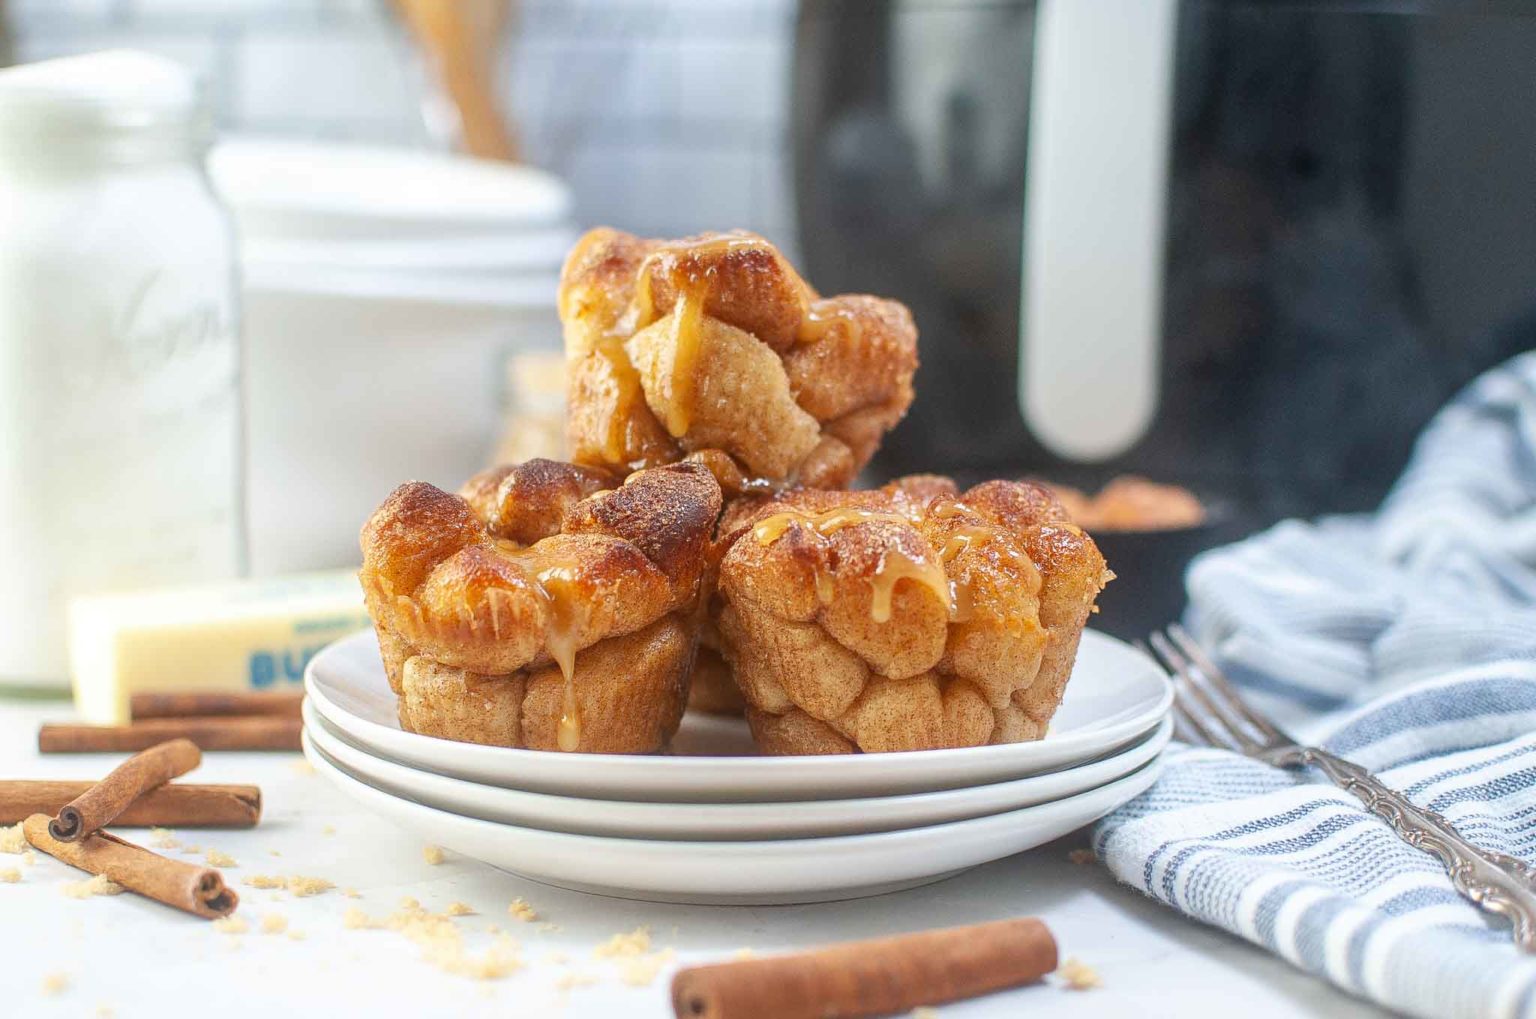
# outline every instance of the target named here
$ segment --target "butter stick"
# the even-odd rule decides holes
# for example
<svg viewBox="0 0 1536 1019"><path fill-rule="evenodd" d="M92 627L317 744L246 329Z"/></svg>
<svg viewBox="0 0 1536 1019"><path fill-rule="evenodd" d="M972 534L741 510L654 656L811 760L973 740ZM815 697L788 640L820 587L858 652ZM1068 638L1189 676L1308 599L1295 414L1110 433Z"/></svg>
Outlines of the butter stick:
<svg viewBox="0 0 1536 1019"><path fill-rule="evenodd" d="M177 589L84 597L70 604L70 661L77 712L84 721L99 724L128 723L134 693L225 693L298 691L309 659L330 642L370 625L354 571L338 571Z"/></svg>

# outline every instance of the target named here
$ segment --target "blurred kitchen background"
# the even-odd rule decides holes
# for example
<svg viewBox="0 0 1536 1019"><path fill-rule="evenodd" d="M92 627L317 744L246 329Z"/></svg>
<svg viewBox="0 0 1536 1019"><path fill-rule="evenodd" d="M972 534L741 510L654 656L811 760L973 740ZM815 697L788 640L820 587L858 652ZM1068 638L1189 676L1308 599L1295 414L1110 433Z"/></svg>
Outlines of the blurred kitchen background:
<svg viewBox="0 0 1536 1019"><path fill-rule="evenodd" d="M187 216L116 194L117 240L92 239L66 211L93 208L119 164L99 160L63 200L49 159L82 150L78 135L55 144L28 97L53 87L0 71L0 187L40 187L63 212L0 228L0 389L37 400L35 412L1 404L0 527L0 559L25 561L0 588L0 613L34 620L33 656L0 650L0 681L60 683L65 603L83 593L247 575L277 577L352 564L357 526L398 480L416 476L450 488L488 461L559 454L563 382L553 290L562 256L582 229L604 223L655 237L740 227L765 234L824 292L872 291L908 302L921 330L916 404L874 461L872 480L901 472L1043 477L1091 492L1122 476L1146 476L1175 490L1113 487L1093 526L1117 573L1097 625L1136 636L1180 612L1183 566L1194 552L1285 517L1372 509L1384 496L1426 419L1476 373L1536 342L1536 19L1528 2L1366 0L0 0L0 64L130 49L172 64L113 58L70 85L111 92L116 72L142 77L128 113L95 126L119 132L168 94L179 66L203 79L210 134L194 104L176 106L195 176L210 137L212 179L239 232L238 294L178 292L181 321L215 322L239 370L198 406L239 422L222 475L206 470L178 490L209 495L198 533L226 551L156 559L157 540L79 553L79 572L59 568L48 550L82 529L55 509L83 503L45 465L74 455L29 444L43 413L74 421L26 353L39 335L66 336L69 301L41 300L27 245L47 254L65 292L110 295L107 277L157 271L153 257L221 267L231 240L174 241L157 224L191 222L205 188L177 192ZM96 441L98 460L147 467L209 463L209 455L145 445L116 457ZM124 518L153 518L163 485ZM121 238L154 237L168 255L139 250ZM335 574L337 598L356 601L351 578ZM76 262L60 257L54 234L74 239ZM79 406L135 400L122 388ZM125 258L97 270L88 260L114 250ZM159 534L194 534L167 515Z"/></svg>
<svg viewBox="0 0 1536 1019"><path fill-rule="evenodd" d="M792 0L523 0L451 0L474 18L501 23L496 38L476 41L493 52L493 90L517 136L522 158L565 179L575 197L575 217L581 224L608 223L645 234L681 234L731 224L763 233L781 244L792 241L791 156L788 149L789 75L796 3ZM0 0L5 16L5 49L16 62L128 47L174 59L205 76L220 132L435 148L451 143L451 117L433 115L434 79L417 44L391 0Z"/></svg>

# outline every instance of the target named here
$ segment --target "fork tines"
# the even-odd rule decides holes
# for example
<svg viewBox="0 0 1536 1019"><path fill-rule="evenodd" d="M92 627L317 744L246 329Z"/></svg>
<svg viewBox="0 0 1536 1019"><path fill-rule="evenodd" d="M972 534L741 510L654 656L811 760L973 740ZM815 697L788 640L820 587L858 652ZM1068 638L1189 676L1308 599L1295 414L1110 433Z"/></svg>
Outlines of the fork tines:
<svg viewBox="0 0 1536 1019"><path fill-rule="evenodd" d="M1148 639L1152 652L1173 678L1175 690L1175 724L1180 739L1238 751L1250 755L1292 743L1289 739L1243 701L1232 684L1201 647L1178 623L1172 623L1162 632L1153 632Z"/></svg>

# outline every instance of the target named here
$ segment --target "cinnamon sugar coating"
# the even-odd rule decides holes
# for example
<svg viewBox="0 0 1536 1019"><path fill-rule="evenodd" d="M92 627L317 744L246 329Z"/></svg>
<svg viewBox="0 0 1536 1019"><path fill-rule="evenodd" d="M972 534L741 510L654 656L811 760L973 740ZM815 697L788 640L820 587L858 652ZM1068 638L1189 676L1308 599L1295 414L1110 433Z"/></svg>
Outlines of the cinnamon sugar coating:
<svg viewBox="0 0 1536 1019"><path fill-rule="evenodd" d="M947 479L923 475L865 492L800 491L740 500L729 507L724 522L716 620L723 652L745 701L754 737L761 749L776 754L871 752L969 746L1040 739L1059 704L1093 600L1111 576L1091 538L1070 523L1048 491L1025 482L987 482L960 494Z"/></svg>
<svg viewBox="0 0 1536 1019"><path fill-rule="evenodd" d="M915 327L906 308L898 302L860 294L821 298L766 239L741 231L666 241L644 239L603 227L581 238L561 273L560 304L568 362L567 436L574 461L618 470L673 462L700 450L722 450L751 478L832 488L845 487L872 456L884 434L903 417L913 397L912 380L917 364Z"/></svg>
<svg viewBox="0 0 1536 1019"><path fill-rule="evenodd" d="M401 724L412 731L492 745L554 749L563 713L579 718L579 737L570 748L596 752L643 752L661 748L679 724L697 635L699 582L722 499L717 483L703 466L680 464L637 472L621 483L603 471L537 460L476 475L456 496L419 481L400 486L375 512L361 532L364 566L360 576L392 688L400 697ZM568 702L561 658L573 665Z"/></svg>

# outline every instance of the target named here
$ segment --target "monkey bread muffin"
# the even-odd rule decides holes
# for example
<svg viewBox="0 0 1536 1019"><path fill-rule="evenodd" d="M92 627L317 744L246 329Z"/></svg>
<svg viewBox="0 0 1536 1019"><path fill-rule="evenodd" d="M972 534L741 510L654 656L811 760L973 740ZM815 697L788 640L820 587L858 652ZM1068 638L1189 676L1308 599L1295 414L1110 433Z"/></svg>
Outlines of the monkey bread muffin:
<svg viewBox="0 0 1536 1019"><path fill-rule="evenodd" d="M844 492L802 490L737 502L727 511L728 548L719 566L717 619L721 648L747 705L747 716L758 748L773 754L822 754L950 748L1039 739L1060 702L1086 619L1110 574L1092 539L1072 524L1048 490L1026 482L993 481L960 493L948 479L919 475L874 491Z"/></svg>
<svg viewBox="0 0 1536 1019"><path fill-rule="evenodd" d="M700 577L721 505L721 490L707 468L693 463L642 470L625 479L601 469L535 460L483 472L454 495L418 481L402 485L376 510L361 532L364 563L360 576L404 729L443 738L509 747L616 753L662 749L681 720L698 633Z"/></svg>
<svg viewBox="0 0 1536 1019"><path fill-rule="evenodd" d="M696 451L717 450L730 457L745 478L767 489L791 484L844 488L869 460L885 433L903 417L913 397L912 378L917 365L916 330L904 304L868 295L819 296L767 240L746 232L711 234L674 241L647 240L605 227L585 234L570 254L562 272L559 302L567 355L567 439L574 462L624 470L675 462Z"/></svg>

